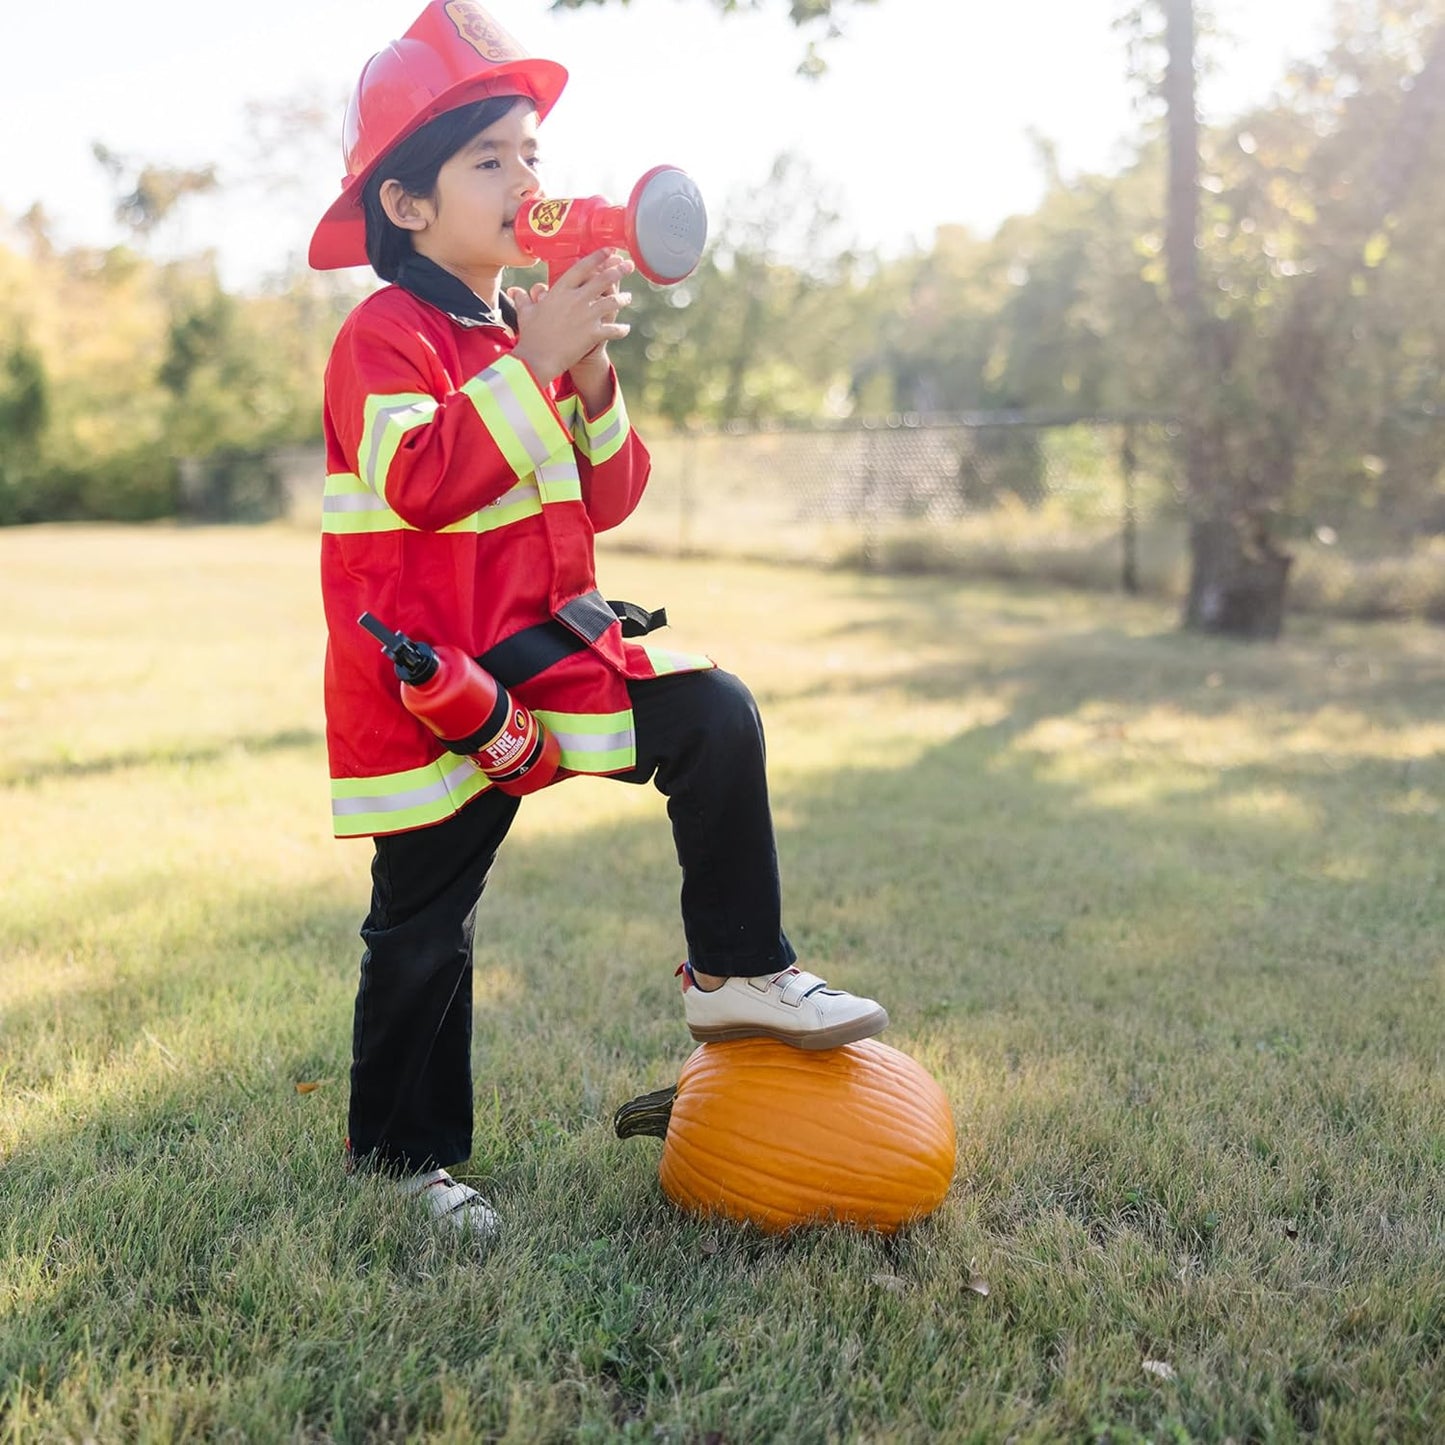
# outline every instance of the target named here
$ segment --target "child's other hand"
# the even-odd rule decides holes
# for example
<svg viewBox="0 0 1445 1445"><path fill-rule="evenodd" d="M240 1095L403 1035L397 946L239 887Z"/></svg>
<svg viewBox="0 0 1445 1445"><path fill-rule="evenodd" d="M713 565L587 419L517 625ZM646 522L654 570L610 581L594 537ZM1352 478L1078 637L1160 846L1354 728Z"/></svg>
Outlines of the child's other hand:
<svg viewBox="0 0 1445 1445"><path fill-rule="evenodd" d="M614 250L600 250L580 259L550 287L538 282L530 290L511 288L507 293L517 310L519 339L512 354L525 362L544 383L580 366L585 377L608 372L607 342L627 336L631 326L617 320L620 309L631 301L631 295L618 289L619 282L636 268L630 258Z"/></svg>

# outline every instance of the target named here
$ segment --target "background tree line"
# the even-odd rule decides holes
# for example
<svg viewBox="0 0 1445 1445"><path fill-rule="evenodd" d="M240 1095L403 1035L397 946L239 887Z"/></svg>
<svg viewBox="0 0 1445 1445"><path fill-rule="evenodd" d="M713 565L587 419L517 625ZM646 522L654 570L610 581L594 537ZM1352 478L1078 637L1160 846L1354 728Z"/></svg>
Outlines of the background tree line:
<svg viewBox="0 0 1445 1445"><path fill-rule="evenodd" d="M1370 0L1342 4L1327 54L1291 71L1270 103L1212 129L1197 126L1193 95L1197 19L1188 0L1146 0L1123 17L1143 104L1134 155L1115 175L1065 175L1039 143L1048 183L1039 206L986 236L947 226L919 253L887 259L856 250L803 161L782 155L747 196L710 197L714 238L696 275L670 291L634 286L633 335L616 356L634 413L654 426L831 419L888 412L953 413L992 410L1161 413L1181 418L1195 549L1223 548L1211 600L1191 589L1194 624L1257 633L1278 625L1259 589L1282 588L1293 521L1348 512L1400 531L1445 529L1438 457L1445 395L1445 175L1430 163L1445 135L1445 0L1403 6ZM56 247L39 207L0 228L0 522L166 516L177 509L179 462L318 440L321 371L334 329L369 284L361 272L319 276L301 268L249 292L226 291L209 256L158 261L146 245L157 224L217 181L213 173L131 164L97 146L133 241L108 249ZM829 4L793 6L800 23L829 17ZM968 163L940 136L940 163Z"/></svg>

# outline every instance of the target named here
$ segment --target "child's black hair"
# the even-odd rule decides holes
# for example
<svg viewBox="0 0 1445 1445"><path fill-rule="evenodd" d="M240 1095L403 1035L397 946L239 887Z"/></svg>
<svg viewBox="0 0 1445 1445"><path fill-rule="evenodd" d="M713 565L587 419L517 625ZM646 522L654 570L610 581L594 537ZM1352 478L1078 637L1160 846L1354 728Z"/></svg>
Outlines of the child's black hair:
<svg viewBox="0 0 1445 1445"><path fill-rule="evenodd" d="M395 178L409 195L427 198L434 193L439 171L446 161L483 130L506 116L522 96L493 96L445 112L399 143L384 157L363 188L361 201L365 222L367 259L382 280L393 281L404 258L413 250L412 233L393 224L379 200L382 184Z"/></svg>

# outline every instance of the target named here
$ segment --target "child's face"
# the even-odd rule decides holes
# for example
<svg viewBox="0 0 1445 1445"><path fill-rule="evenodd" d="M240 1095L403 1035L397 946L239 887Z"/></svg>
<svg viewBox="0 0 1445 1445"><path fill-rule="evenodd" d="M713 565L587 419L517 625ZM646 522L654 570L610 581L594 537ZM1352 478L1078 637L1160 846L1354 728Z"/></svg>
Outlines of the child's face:
<svg viewBox="0 0 1445 1445"><path fill-rule="evenodd" d="M518 210L527 201L542 194L537 175L538 153L536 112L527 101L519 100L505 116L486 128L442 165L432 197L419 203L428 221L424 229L414 235L414 248L455 273L531 264L531 258L520 247L511 228Z"/></svg>

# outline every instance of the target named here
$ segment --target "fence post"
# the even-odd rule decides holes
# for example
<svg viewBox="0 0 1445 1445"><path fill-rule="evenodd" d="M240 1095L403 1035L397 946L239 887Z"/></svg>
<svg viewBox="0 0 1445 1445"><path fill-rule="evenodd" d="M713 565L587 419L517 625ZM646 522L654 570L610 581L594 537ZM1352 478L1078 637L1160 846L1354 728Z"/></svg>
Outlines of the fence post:
<svg viewBox="0 0 1445 1445"><path fill-rule="evenodd" d="M1137 461L1132 423L1124 423L1120 458L1123 494L1122 543L1122 587L1127 594L1136 595L1139 591L1138 562L1136 473Z"/></svg>
<svg viewBox="0 0 1445 1445"><path fill-rule="evenodd" d="M690 529L694 476L697 463L697 451L700 443L696 434L689 430L682 438L682 461L679 471L678 502L678 557L683 558L690 556Z"/></svg>
<svg viewBox="0 0 1445 1445"><path fill-rule="evenodd" d="M860 560L864 571L878 570L880 563L880 552L878 532L878 515L881 487L878 472L878 454L881 448L881 433L875 429L865 433L864 491L862 500L863 532L860 547Z"/></svg>

